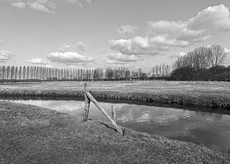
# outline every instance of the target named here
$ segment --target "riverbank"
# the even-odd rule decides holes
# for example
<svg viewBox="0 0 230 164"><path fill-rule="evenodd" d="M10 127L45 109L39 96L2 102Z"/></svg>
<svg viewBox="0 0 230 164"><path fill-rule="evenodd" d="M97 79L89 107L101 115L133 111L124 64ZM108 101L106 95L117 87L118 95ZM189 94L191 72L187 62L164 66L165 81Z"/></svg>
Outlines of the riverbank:
<svg viewBox="0 0 230 164"><path fill-rule="evenodd" d="M88 88L91 92L94 97L103 101L123 101L133 103L144 103L147 105L165 105L173 107L192 108L195 110L202 110L219 113L230 114L230 90L229 83L225 82L183 82L161 81L114 81L110 82L108 81L96 82L87 82ZM11 97L38 97L48 99L78 99L80 100L84 98L82 93L84 82L69 82L51 82L29 83L5 83L1 84L0 93L0 99Z"/></svg>
<svg viewBox="0 0 230 164"><path fill-rule="evenodd" d="M80 122L82 118L51 110L30 105L25 105L1 101L0 106L0 163L39 163L48 164L76 163L152 163L192 163L196 164L203 163L211 164L224 163L230 163L230 155L212 151L206 147L184 142L170 140L156 135L152 136L145 133L136 132L129 129L124 129L126 135L122 136L116 132L109 123L103 124L95 120L90 120L86 122Z"/></svg>

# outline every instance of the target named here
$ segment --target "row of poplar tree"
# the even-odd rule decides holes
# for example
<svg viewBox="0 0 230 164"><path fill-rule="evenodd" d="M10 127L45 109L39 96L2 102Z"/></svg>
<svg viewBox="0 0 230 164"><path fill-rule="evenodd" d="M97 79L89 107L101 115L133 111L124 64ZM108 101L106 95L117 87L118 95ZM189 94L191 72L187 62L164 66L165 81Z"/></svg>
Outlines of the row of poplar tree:
<svg viewBox="0 0 230 164"><path fill-rule="evenodd" d="M0 66L0 80L53 80L122 80L120 79L125 80L132 78L136 78L144 76L140 68L136 71L130 71L129 69L121 67L122 68L113 68L115 69L110 68L102 69L104 68L90 69L62 69L52 68L33 66L6 66L2 65L4 66Z"/></svg>

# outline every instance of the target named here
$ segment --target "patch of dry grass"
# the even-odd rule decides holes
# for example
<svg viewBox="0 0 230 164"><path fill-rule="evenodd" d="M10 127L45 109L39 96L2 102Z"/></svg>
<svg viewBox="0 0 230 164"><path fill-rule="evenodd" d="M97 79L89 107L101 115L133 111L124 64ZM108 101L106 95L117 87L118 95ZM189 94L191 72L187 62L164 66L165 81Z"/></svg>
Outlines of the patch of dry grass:
<svg viewBox="0 0 230 164"><path fill-rule="evenodd" d="M129 129L125 129L125 136L120 136L113 128L109 128L100 122L90 120L86 122L81 122L79 117L77 117L47 109L42 108L30 105L25 105L6 102L0 102L0 163L20 163L24 164L29 163L55 164L72 163L101 163L149 163L153 164L164 163L193 163L197 164L202 163L212 164L223 163L230 163L230 155L212 151L205 147L203 147L190 143L174 141L158 136L151 136L145 133L136 132ZM111 127L113 126L107 123L106 124Z"/></svg>

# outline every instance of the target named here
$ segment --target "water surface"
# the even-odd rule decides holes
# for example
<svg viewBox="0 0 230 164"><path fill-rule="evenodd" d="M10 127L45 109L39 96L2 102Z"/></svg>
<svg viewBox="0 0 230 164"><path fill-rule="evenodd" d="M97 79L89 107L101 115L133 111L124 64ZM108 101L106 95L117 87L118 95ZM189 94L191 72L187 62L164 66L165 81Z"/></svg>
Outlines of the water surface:
<svg viewBox="0 0 230 164"><path fill-rule="evenodd" d="M192 111L180 109L159 107L139 105L123 104L100 103L103 108L111 115L111 107L113 104L117 112L118 120L118 124L120 125L137 131L146 132L150 134L156 134L167 137L173 139L192 142L198 144L203 144L213 150L222 151L220 152L230 153L230 115L225 115L212 113ZM82 115L84 111L84 101L60 101L26 100L10 100L19 103L35 105L67 113L74 115ZM99 119L104 120L106 119L95 106L91 103L89 118L94 119Z"/></svg>

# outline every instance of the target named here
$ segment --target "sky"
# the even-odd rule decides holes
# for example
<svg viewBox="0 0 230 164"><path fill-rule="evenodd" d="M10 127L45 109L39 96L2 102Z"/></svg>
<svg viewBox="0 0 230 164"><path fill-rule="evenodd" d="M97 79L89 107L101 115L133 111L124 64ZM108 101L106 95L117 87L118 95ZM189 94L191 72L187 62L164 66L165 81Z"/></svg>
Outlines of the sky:
<svg viewBox="0 0 230 164"><path fill-rule="evenodd" d="M225 65L230 65L230 0L0 0L0 65L21 66L38 66L58 68L87 68L126 67L131 69L140 68L147 71L152 67L161 64L165 64L172 65L177 58L201 46L212 45L221 45L228 55Z"/></svg>

